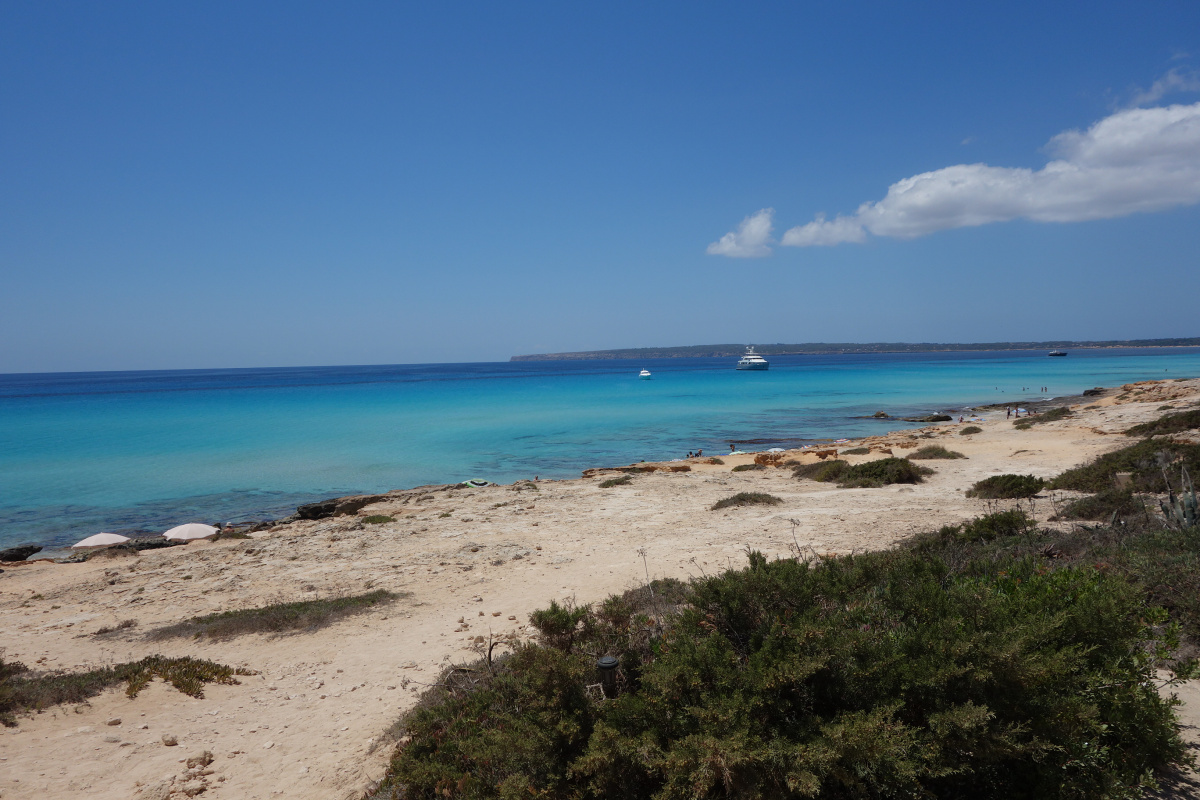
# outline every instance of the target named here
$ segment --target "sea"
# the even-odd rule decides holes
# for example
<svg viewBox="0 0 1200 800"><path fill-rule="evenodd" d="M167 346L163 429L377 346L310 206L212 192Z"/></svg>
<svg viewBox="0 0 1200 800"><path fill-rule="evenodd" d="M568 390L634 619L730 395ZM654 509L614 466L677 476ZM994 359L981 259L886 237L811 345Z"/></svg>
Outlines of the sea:
<svg viewBox="0 0 1200 800"><path fill-rule="evenodd" d="M917 424L869 418L879 410L895 417L960 412L977 405L1042 399L1140 380L1200 376L1200 348L1072 350L1066 358L1047 358L1045 351L1011 351L771 356L769 372L736 371L732 358L520 362L0 375L0 548L31 542L55 549L101 531L143 535L186 522L241 522L285 517L299 504L336 496L477 479L505 483L524 478L573 478L589 467L683 458L690 450L718 456L731 448L758 450L875 434ZM638 379L642 367L652 371L652 380Z"/></svg>

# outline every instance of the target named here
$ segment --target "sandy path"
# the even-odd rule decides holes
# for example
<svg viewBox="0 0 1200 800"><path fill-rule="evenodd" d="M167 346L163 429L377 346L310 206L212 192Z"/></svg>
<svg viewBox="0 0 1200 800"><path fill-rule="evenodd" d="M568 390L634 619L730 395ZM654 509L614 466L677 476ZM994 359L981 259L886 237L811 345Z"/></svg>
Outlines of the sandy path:
<svg viewBox="0 0 1200 800"><path fill-rule="evenodd" d="M0 577L0 638L6 657L38 668L73 669L137 659L153 653L199 656L261 671L238 686L207 686L204 699L189 698L157 682L132 701L115 689L79 707L62 707L22 720L18 729L0 729L0 798L165 798L183 789L226 798L354 798L383 773L391 744L380 738L445 662L471 658L476 636L528 636L527 615L556 597L591 602L644 581L645 575L684 577L744 563L745 547L787 556L794 526L799 545L827 553L887 547L908 535L983 513L986 504L962 496L974 481L1010 471L1048 476L1130 441L1114 433L1157 415L1164 399L1188 406L1200 392L1200 380L1129 393L1120 403L1109 397L1071 419L1017 432L1000 413L991 415L978 436L959 436L950 424L863 440L903 456L918 444L941 443L967 454L966 460L928 462L938 473L919 486L845 490L793 479L788 470L730 472L750 456L726 457L722 467L692 462L692 472L635 475L631 485L599 490L600 478L540 482L536 491L502 487L400 492L360 513L394 515L395 522L364 526L356 516L292 523L249 539L207 543L69 565L39 563L10 567ZM251 635L223 642L146 641L147 631L197 614L376 588L408 593L396 603L311 633L282 636ZM712 503L739 491L765 491L784 499L781 506L708 511ZM216 758L206 770L188 770L183 760L208 749ZM98 638L93 632L131 618L139 623L131 630ZM1034 508L1042 520L1054 512L1045 499ZM164 746L164 733L178 738L178 746Z"/></svg>

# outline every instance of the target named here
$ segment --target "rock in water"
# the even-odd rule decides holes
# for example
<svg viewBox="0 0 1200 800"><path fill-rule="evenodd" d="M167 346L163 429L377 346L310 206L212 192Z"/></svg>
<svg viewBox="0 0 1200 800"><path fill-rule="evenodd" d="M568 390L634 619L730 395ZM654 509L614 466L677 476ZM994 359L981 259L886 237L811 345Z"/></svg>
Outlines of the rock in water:
<svg viewBox="0 0 1200 800"><path fill-rule="evenodd" d="M24 561L30 556L42 550L42 547L34 544L25 544L0 551L0 561Z"/></svg>

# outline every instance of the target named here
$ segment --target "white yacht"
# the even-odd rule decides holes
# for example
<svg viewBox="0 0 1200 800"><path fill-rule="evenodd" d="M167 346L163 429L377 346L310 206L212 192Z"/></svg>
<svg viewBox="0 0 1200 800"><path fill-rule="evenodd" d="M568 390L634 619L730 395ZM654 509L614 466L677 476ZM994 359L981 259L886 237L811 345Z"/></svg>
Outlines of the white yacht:
<svg viewBox="0 0 1200 800"><path fill-rule="evenodd" d="M769 369L769 362L760 355L754 352L754 348L750 346L745 353L737 363L736 369L741 370L765 370Z"/></svg>
<svg viewBox="0 0 1200 800"><path fill-rule="evenodd" d="M651 379L652 375L650 371L644 368L639 372L639 378L643 380Z"/></svg>

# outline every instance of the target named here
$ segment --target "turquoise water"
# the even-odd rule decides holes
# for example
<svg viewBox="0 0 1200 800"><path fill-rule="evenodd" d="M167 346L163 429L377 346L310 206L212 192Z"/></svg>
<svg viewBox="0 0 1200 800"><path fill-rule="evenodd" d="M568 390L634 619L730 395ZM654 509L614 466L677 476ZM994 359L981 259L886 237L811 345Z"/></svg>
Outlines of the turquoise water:
<svg viewBox="0 0 1200 800"><path fill-rule="evenodd" d="M1048 396L1074 394L1085 388L1144 379L1200 376L1200 348L1078 351L1063 359L1030 352L773 357L769 372L737 372L731 359L510 363L78 374L0 375L0 547L24 540L61 545L101 530L156 531L184 521L237 521L286 515L296 504L330 496L479 478L505 482L524 477L575 477L586 467L679 457L698 448L717 455L735 441L750 449L883 432L902 424L857 418L879 411L908 416L1043 396L1024 387L1049 386ZM649 382L635 377L644 365L655 374Z"/></svg>

